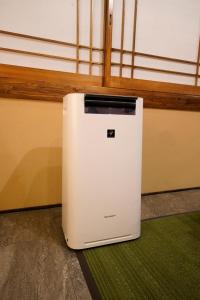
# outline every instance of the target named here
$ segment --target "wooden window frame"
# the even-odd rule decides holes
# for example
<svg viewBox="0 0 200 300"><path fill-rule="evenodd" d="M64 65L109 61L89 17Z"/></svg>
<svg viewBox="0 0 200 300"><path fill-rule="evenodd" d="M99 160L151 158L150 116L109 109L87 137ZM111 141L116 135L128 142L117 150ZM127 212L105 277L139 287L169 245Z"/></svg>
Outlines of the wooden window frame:
<svg viewBox="0 0 200 300"><path fill-rule="evenodd" d="M92 16L93 4L92 0L90 0L90 45L87 46L79 44L79 0L77 0L77 17L76 44L56 40L0 30L0 33L11 36L51 43L58 45L63 45L76 48L76 58L72 59L65 57L47 54L7 48L0 48L3 51L21 54L38 56L66 61L72 61L76 63L76 73L71 73L55 71L51 71L25 67L21 67L10 65L0 64L0 96L7 98L16 98L55 101L62 101L62 97L69 92L84 92L105 93L119 95L134 95L144 97L144 106L149 108L189 110L196 111L200 111L200 88L197 84L199 78L200 60L200 38L199 41L197 62L183 60L176 58L170 58L144 53L135 52L136 25L137 13L137 0L135 2L134 24L132 48L132 51L123 50L123 41L121 41L121 49L112 48L112 8L113 0L105 0L104 7L105 11L104 16L104 48L99 48L93 47L93 34L92 30L93 18ZM138 68L151 71L169 73L184 76L193 76L195 80L195 86L146 80L134 79L134 70ZM196 66L196 70L195 74L150 68L146 68L135 65L135 56L140 56L155 59L159 59ZM111 52L120 52L120 69L124 66L131 68L131 79L111 76ZM89 64L89 75L84 75L78 74L80 63ZM96 76L92 75L92 65L100 65L103 69L103 76ZM104 58L102 63L92 61L92 57L93 51L97 51L103 54ZM89 60L80 60L79 55L80 48L89 50ZM132 65L123 64L122 58L124 53L129 53L132 58Z"/></svg>
<svg viewBox="0 0 200 300"><path fill-rule="evenodd" d="M148 90L170 92L177 92L183 94L195 94L199 95L200 86L198 86L198 81L200 78L199 72L200 64L200 38L199 36L198 53L196 61L185 60L181 59L138 52L135 51L135 46L137 27L137 14L138 0L135 0L133 27L133 32L132 51L125 50L123 46L124 42L124 30L125 8L125 0L122 0L121 30L120 45L119 49L112 47L112 38L113 0L107 0L107 11L105 15L106 23L106 30L105 47L107 50L107 54L106 58L104 62L105 66L104 79L105 84L109 87L124 88L134 89L139 90L143 89ZM194 85L178 84L173 83L138 79L134 79L133 73L135 69L154 72L158 73L162 73L176 75L193 78L194 80ZM166 69L147 67L135 65L135 57L139 57L137 56L153 59L157 59L172 62L185 64L195 66L196 70L195 73L182 72ZM132 58L132 64L123 64L123 54L130 54ZM131 74L130 78L122 77L122 71L123 67L130 68L131 70ZM111 70L112 66L119 66L119 76L111 76ZM120 57L120 61L117 63L111 61L112 53L119 53Z"/></svg>

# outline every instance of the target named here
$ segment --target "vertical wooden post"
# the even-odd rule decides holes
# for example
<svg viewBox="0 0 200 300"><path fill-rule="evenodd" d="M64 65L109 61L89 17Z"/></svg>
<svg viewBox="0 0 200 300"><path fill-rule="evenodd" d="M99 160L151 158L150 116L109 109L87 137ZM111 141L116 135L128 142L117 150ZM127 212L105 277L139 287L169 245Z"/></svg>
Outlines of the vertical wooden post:
<svg viewBox="0 0 200 300"><path fill-rule="evenodd" d="M199 39L198 51L197 60L196 70L195 81L195 86L197 86L198 82L199 75L200 63L200 36Z"/></svg>
<svg viewBox="0 0 200 300"><path fill-rule="evenodd" d="M105 0L104 7L104 61L103 80L103 86L109 86L109 83L111 75L111 58L112 38L112 24L113 4L113 0Z"/></svg>
<svg viewBox="0 0 200 300"><path fill-rule="evenodd" d="M123 60L123 53L124 37L124 31L125 15L125 1L123 0L122 5L122 14L121 29L121 42L120 57L120 65L119 76L122 77Z"/></svg>
<svg viewBox="0 0 200 300"><path fill-rule="evenodd" d="M92 55L93 39L93 0L90 0L90 57L89 61L90 59L89 70L89 75L93 74L92 73Z"/></svg>
<svg viewBox="0 0 200 300"><path fill-rule="evenodd" d="M138 2L139 1L135 0L134 16L134 20L133 24L134 22L133 29L133 35L132 50L132 63L131 74L131 78L133 78L135 59L135 50L136 34L137 18L137 6Z"/></svg>
<svg viewBox="0 0 200 300"><path fill-rule="evenodd" d="M79 71L79 0L76 1L77 6L76 15L76 61L77 59L76 64L76 73L80 72Z"/></svg>

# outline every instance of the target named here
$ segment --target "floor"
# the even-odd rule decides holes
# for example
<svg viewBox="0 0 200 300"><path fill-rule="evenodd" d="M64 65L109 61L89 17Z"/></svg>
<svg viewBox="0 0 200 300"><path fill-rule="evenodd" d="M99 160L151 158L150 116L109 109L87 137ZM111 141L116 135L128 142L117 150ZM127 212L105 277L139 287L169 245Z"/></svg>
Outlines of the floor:
<svg viewBox="0 0 200 300"><path fill-rule="evenodd" d="M61 207L45 209L14 213L0 214L0 300L30 300L34 299L39 300L62 300L66 299L73 300L89 300L91 297L74 251L67 249L61 227ZM142 197L142 219L147 219L167 215L200 210L200 189L181 192L176 192L152 195Z"/></svg>

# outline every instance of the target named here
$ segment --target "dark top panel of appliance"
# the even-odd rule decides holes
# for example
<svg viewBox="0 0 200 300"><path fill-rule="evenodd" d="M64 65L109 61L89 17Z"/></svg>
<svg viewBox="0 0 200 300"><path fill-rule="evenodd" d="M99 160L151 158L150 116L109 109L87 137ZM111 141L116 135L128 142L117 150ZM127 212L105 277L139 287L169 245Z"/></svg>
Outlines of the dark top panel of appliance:
<svg viewBox="0 0 200 300"><path fill-rule="evenodd" d="M113 114L130 115L134 115L135 113L136 103L137 97L114 96L108 95L86 94L84 100L85 98L85 113L102 114Z"/></svg>

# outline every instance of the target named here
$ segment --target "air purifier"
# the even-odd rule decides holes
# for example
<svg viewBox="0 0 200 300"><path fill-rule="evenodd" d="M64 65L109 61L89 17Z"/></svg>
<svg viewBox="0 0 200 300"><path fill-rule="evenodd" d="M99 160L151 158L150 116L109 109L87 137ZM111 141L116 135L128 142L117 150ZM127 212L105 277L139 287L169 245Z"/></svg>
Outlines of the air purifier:
<svg viewBox="0 0 200 300"><path fill-rule="evenodd" d="M62 224L65 237L68 246L73 249L81 249L136 239L140 236L141 216L141 167L142 145L142 130L143 102L142 98L91 94L73 93L64 97L63 106L63 154L62 177Z"/></svg>

